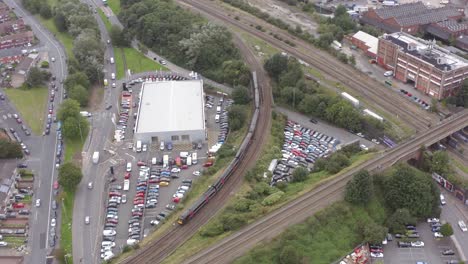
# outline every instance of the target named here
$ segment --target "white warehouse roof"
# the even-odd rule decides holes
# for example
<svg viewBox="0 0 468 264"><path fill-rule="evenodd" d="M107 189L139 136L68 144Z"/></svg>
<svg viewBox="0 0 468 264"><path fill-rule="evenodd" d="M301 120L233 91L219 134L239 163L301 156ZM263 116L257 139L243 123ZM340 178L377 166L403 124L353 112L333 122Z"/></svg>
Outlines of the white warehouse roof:
<svg viewBox="0 0 468 264"><path fill-rule="evenodd" d="M147 82L143 83L140 95L140 102L136 129L136 133L160 132L201 130L205 128L203 88L202 80L188 80L186 81L167 81Z"/></svg>
<svg viewBox="0 0 468 264"><path fill-rule="evenodd" d="M362 31L359 31L353 35L354 38L362 41L370 48L367 50L373 54L377 54L378 44L378 38L371 35L367 33Z"/></svg>

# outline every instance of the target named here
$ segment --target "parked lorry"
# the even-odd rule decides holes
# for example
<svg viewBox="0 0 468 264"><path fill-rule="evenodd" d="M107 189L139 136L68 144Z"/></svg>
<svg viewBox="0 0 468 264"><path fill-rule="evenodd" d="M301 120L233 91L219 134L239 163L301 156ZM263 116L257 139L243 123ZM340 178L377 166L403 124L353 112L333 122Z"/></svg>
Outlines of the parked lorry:
<svg viewBox="0 0 468 264"><path fill-rule="evenodd" d="M141 152L142 150L142 142L139 140L138 139L136 146L136 150L137 152Z"/></svg>
<svg viewBox="0 0 468 264"><path fill-rule="evenodd" d="M123 190L126 191L128 191L130 186L130 181L127 179L125 179L124 182Z"/></svg>
<svg viewBox="0 0 468 264"><path fill-rule="evenodd" d="M97 151L93 153L92 160L94 164L98 164L99 160L99 152Z"/></svg>

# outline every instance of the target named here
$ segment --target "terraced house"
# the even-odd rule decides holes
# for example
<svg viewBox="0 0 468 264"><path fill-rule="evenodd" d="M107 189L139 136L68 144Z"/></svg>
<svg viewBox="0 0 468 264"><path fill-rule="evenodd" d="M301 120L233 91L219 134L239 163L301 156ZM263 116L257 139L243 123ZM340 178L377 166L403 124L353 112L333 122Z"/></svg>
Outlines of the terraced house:
<svg viewBox="0 0 468 264"><path fill-rule="evenodd" d="M390 34L384 34L379 40L377 54L377 63L387 69L392 70L395 78L406 83L413 83L415 88L439 100L455 94L457 90L461 87L463 80L468 79L468 61L436 45L434 41L426 41L402 32Z"/></svg>

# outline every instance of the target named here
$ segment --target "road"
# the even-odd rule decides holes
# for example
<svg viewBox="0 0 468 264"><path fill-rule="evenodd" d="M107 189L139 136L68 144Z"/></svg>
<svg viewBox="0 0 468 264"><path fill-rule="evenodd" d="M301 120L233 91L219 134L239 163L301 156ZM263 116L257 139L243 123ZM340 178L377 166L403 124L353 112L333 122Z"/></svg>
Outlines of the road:
<svg viewBox="0 0 468 264"><path fill-rule="evenodd" d="M260 242L269 240L275 237L285 230L288 226L302 222L308 217L327 206L331 203L340 199L344 190L346 184L353 174L364 169L371 171L381 170L393 165L396 161L418 149L423 145L428 146L454 132L464 127L468 124L468 110L464 110L463 112L455 116L402 144L395 148L388 150L374 158L332 179L310 192L276 210L250 225L218 242L209 248L200 252L186 260L185 263L230 263L236 258L241 256Z"/></svg>
<svg viewBox="0 0 468 264"><path fill-rule="evenodd" d="M317 71L320 72L322 80L332 83L342 90L345 87L351 89L353 94L358 98L371 104L370 108L380 113L386 113L386 116L392 116L395 121L399 119L418 132L426 130L429 124L434 124L438 119L435 115L421 109L402 97L397 97L389 94L383 84L376 81L364 74L359 72L348 65L343 64L334 57L329 54L314 47L310 44L295 37L290 34L244 12L228 11L220 6L214 1L201 0L197 1L191 0L176 0L180 5L193 9L205 15L209 15L213 17L229 26L248 33L266 42L270 45L295 57L307 63ZM273 37L272 32L283 39L288 39L294 42L295 48ZM264 31L258 30L249 25L261 25Z"/></svg>
<svg viewBox="0 0 468 264"><path fill-rule="evenodd" d="M29 245L30 249L30 254L26 256L26 263L37 263L38 260L45 260L46 256L52 250L49 246L49 224L52 213L50 204L53 198L52 191L52 185L54 180L56 180L57 172L55 169L55 151L57 147L57 135L55 129L51 129L50 135L42 137L31 137L36 142L32 143L31 151L32 155L27 162L32 170L36 173L38 179L35 183L35 192L34 199L41 199L41 207L33 209L30 225L34 227L30 231ZM10 0L4 0L6 4L14 8L13 12L22 17L26 24L30 25L35 35L44 47L49 53L49 57L56 57L56 62L50 64L50 72L57 77L57 83L59 90L55 103L56 110L63 97L62 95L63 89L61 84L60 86L59 80L65 80L67 73L67 68L64 50L60 43L38 22L36 18L23 9L17 2ZM59 234L58 228L56 233Z"/></svg>
<svg viewBox="0 0 468 264"><path fill-rule="evenodd" d="M465 206L451 194L444 190L440 191L444 194L447 204L442 207L441 220L445 220L452 225L454 233L454 237L457 242L459 246L457 248L463 261L466 261L468 256L468 232L462 232L458 225L458 220L464 220L465 223L468 223L468 210L467 206Z"/></svg>
<svg viewBox="0 0 468 264"><path fill-rule="evenodd" d="M120 89L114 88L110 88L112 83L117 81L111 79L111 73L116 73L115 64L110 64L109 59L114 56L114 48L106 42L111 39L110 38L105 26L98 13L95 13L94 16L98 23L102 42L106 43L104 73L104 78L108 79L109 85L104 88L104 102L90 120L91 124L91 130L83 149L82 156L83 160L82 165L83 178L77 189L75 194L74 213L74 219L72 228L73 250L73 259L74 263L100 263L100 242L103 224L103 207L105 192L100 191L105 189L106 181L105 175L110 167L109 154L104 152L106 144L112 137L115 126L112 122L112 117L116 112L118 108L118 99ZM96 165L92 163L91 158L95 151L100 151L100 164ZM96 3L91 0L84 0L83 3L97 7ZM85 225L84 220L85 216L90 216L90 225ZM91 191L87 187L88 182L93 182L94 187ZM106 105L113 105L109 112L104 110Z"/></svg>

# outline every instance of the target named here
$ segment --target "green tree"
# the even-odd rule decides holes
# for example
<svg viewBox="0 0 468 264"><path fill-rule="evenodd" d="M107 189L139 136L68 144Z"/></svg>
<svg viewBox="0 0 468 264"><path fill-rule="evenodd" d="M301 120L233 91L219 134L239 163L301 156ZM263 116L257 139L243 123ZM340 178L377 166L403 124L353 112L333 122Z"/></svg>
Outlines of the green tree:
<svg viewBox="0 0 468 264"><path fill-rule="evenodd" d="M345 196L345 200L348 202L359 205L364 205L368 203L373 195L373 183L371 175L366 171L361 171L354 175L352 180L347 183L346 187Z"/></svg>
<svg viewBox="0 0 468 264"><path fill-rule="evenodd" d="M223 74L223 80L227 83L233 85L247 86L250 82L250 71L246 64L241 60L228 60L223 62L222 66Z"/></svg>
<svg viewBox="0 0 468 264"><path fill-rule="evenodd" d="M381 243L384 239L388 231L388 229L378 224L373 221L369 221L362 225L363 239L365 241L374 244Z"/></svg>
<svg viewBox="0 0 468 264"><path fill-rule="evenodd" d="M52 17L52 13L50 5L46 3L43 3L40 9L40 14L43 18L48 19L50 19Z"/></svg>
<svg viewBox="0 0 468 264"><path fill-rule="evenodd" d="M77 101L78 103L79 101L80 106L87 106L88 102L88 92L83 86L79 85L76 85L70 89L68 89L69 97L69 98Z"/></svg>
<svg viewBox="0 0 468 264"><path fill-rule="evenodd" d="M441 226L440 232L444 237L448 237L452 235L453 235L453 229L450 223L446 223Z"/></svg>
<svg viewBox="0 0 468 264"><path fill-rule="evenodd" d="M247 116L246 112L243 106L238 105L234 104L230 108L228 112L228 118L230 126L230 128L234 131L238 130L239 129L245 124Z"/></svg>
<svg viewBox="0 0 468 264"><path fill-rule="evenodd" d="M59 167L58 183L67 191L69 191L73 192L78 184L79 184L82 178L82 174L81 169L72 163L68 162Z"/></svg>
<svg viewBox="0 0 468 264"><path fill-rule="evenodd" d="M64 137L70 139L79 139L84 140L88 132L89 128L89 123L84 117L80 116L78 117L68 117L63 123L62 129Z"/></svg>
<svg viewBox="0 0 468 264"><path fill-rule="evenodd" d="M89 90L90 84L89 80L85 73L81 72L76 72L72 74L68 75L64 83L64 85L67 90L75 86L79 85Z"/></svg>
<svg viewBox="0 0 468 264"><path fill-rule="evenodd" d="M75 100L71 99L67 99L62 102L57 113L57 118L62 121L64 121L70 117L78 119L80 116L80 108L79 103Z"/></svg>
<svg viewBox="0 0 468 264"><path fill-rule="evenodd" d="M450 170L450 160L448 155L447 152L443 151L437 151L433 153L430 165L431 169L430 167L431 172L434 172L439 174L440 175L446 176L449 174Z"/></svg>
<svg viewBox="0 0 468 264"><path fill-rule="evenodd" d="M430 177L412 168L408 165L400 164L394 170L389 177L386 178L384 182L384 197L387 204L390 209L395 210L398 208L405 208L410 209L413 215L417 217L428 217L432 215L434 211L434 201L438 199L438 195L433 187L434 184Z"/></svg>
<svg viewBox="0 0 468 264"><path fill-rule="evenodd" d="M244 216L240 214L235 214L227 213L223 215L222 215L220 220L223 226L224 231L230 231L235 230L241 227L247 223L247 222Z"/></svg>
<svg viewBox="0 0 468 264"><path fill-rule="evenodd" d="M242 212L246 212L250 211L250 204L251 206L254 202L251 200L243 198L240 198L235 201L233 206L236 211Z"/></svg>
<svg viewBox="0 0 468 264"><path fill-rule="evenodd" d="M401 209L396 209L394 213L387 219L387 227L388 225L390 231L394 233L404 233L406 230L405 225L408 224L416 224L416 218L412 216L409 210L405 208L399 208Z"/></svg>
<svg viewBox="0 0 468 264"><path fill-rule="evenodd" d="M48 73L43 71L37 67L31 67L27 75L26 84L30 87L36 87L42 85L50 76Z"/></svg>
<svg viewBox="0 0 468 264"><path fill-rule="evenodd" d="M301 263L301 261L302 257L297 248L291 245L285 245L281 250L279 257L279 263L284 264L294 264Z"/></svg>
<svg viewBox="0 0 468 264"><path fill-rule="evenodd" d="M250 100L250 96L249 91L246 87L242 86L237 86L234 89L233 93L232 91L232 97L235 103L240 105L244 105L248 103Z"/></svg>
<svg viewBox="0 0 468 264"><path fill-rule="evenodd" d="M23 157L23 153L20 144L16 142L12 142L2 138L0 138L0 159L4 159L21 158Z"/></svg>
<svg viewBox="0 0 468 264"><path fill-rule="evenodd" d="M309 173L308 170L303 167L298 167L296 168L295 168L292 174L292 178L294 182L300 182L305 181L308 177Z"/></svg>
<svg viewBox="0 0 468 264"><path fill-rule="evenodd" d="M326 163L325 168L329 173L333 174L337 173L342 169L350 164L349 158L345 155L345 154L337 152L330 156Z"/></svg>
<svg viewBox="0 0 468 264"><path fill-rule="evenodd" d="M125 33L121 28L115 25L112 25L109 34L113 44L116 46L121 47L128 47L130 46L130 42Z"/></svg>
<svg viewBox="0 0 468 264"><path fill-rule="evenodd" d="M287 57L283 55L278 53L269 58L265 63L264 67L265 69L272 78L277 81L279 80L279 76L285 71L287 70L288 64L288 59Z"/></svg>

